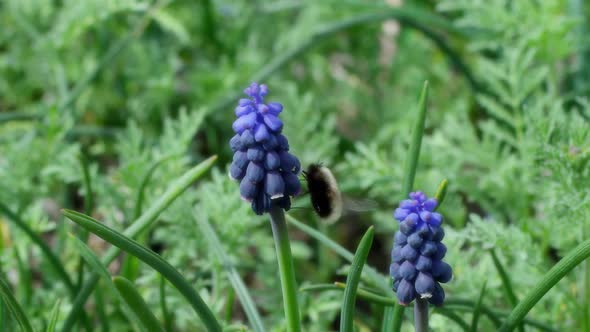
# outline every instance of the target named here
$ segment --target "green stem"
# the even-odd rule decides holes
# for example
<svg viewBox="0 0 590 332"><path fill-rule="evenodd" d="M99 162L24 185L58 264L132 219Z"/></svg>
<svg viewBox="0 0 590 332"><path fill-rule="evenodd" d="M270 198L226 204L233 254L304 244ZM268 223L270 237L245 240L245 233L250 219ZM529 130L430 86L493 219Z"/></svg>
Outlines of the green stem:
<svg viewBox="0 0 590 332"><path fill-rule="evenodd" d="M512 331L524 318L534 305L554 286L566 275L574 268L590 256L590 240L586 240L571 251L552 268L543 278L519 303L512 311L507 319L504 323L499 331L504 332Z"/></svg>
<svg viewBox="0 0 590 332"><path fill-rule="evenodd" d="M426 299L416 298L414 305L414 312L415 332L428 332L428 302Z"/></svg>
<svg viewBox="0 0 590 332"><path fill-rule="evenodd" d="M279 269L285 314L287 321L287 330L290 332L296 332L300 331L300 327L299 312L297 298L297 286L295 278L294 269L284 212L283 209L277 206L273 206L270 211L270 216L273 235L276 250Z"/></svg>

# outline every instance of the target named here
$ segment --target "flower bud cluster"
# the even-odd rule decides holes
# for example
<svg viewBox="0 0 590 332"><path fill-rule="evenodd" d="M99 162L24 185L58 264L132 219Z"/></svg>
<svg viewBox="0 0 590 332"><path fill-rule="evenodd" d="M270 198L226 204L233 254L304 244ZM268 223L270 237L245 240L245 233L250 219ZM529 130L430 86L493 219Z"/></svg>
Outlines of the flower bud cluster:
<svg viewBox="0 0 590 332"><path fill-rule="evenodd" d="M298 176L300 169L300 163L297 157L289 153L289 145L286 137L281 134L283 123L278 117L284 107L279 103L273 102L265 103L264 98L268 93L268 87L262 84L253 83L244 91L250 98L240 100L235 112L237 118L232 126L236 135L231 138L230 146L234 154L232 163L230 167L230 177L240 182L240 193L243 200L251 202L253 211L260 215L270 210L272 204L276 204L287 211L291 204L290 197L297 195L300 191L301 186Z"/></svg>
<svg viewBox="0 0 590 332"><path fill-rule="evenodd" d="M447 252L446 246L441 242L444 236L444 232L441 226L443 217L434 211L438 204L435 199L429 198L422 192L411 192L408 200L403 200L394 213L394 218L399 221L399 228L394 237L394 246L391 254L392 262L390 266L390 274L393 280L393 288L401 305L407 305L417 298L424 298L434 305L442 305L445 297L444 291L440 284L448 282L452 277L452 268L442 260Z"/></svg>

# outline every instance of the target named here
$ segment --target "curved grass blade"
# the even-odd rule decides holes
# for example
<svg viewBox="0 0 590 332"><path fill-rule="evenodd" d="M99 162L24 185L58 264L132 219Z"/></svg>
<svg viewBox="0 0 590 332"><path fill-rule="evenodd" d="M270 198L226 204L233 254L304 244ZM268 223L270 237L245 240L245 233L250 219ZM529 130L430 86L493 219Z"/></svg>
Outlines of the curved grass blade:
<svg viewBox="0 0 590 332"><path fill-rule="evenodd" d="M518 300L514 292L511 281L494 249L491 249L490 252L493 262L495 266L502 281L506 295L512 307L517 306ZM521 323L519 327L520 332L524 332L524 327Z"/></svg>
<svg viewBox="0 0 590 332"><path fill-rule="evenodd" d="M163 316L165 330L169 332L173 331L173 326L171 318L171 315L167 307L166 300L166 279L162 276L160 274L160 285L159 289L160 293L160 305L162 312L162 318Z"/></svg>
<svg viewBox="0 0 590 332"><path fill-rule="evenodd" d="M463 329L463 331L469 331L470 329L469 325L457 314L454 312L443 307L438 307L434 309L433 313L435 313L446 317L453 321Z"/></svg>
<svg viewBox="0 0 590 332"><path fill-rule="evenodd" d="M176 287L191 305L209 331L221 331L221 327L214 315L199 295L183 276L172 266L158 255L152 251L140 245L136 242L122 234L115 231L92 218L77 212L69 210L64 210L63 214L68 218L106 241L135 256L159 272Z"/></svg>
<svg viewBox="0 0 590 332"><path fill-rule="evenodd" d="M42 238L36 233L16 214L11 211L7 206L0 202L0 211L29 237L31 241L39 247L44 255L57 273L70 292L71 296L75 296L76 289L73 283L59 259L51 250Z"/></svg>
<svg viewBox="0 0 590 332"><path fill-rule="evenodd" d="M160 198L146 211L127 228L122 234L129 237L136 237L153 225L160 213L166 209L171 203L207 171L208 171L218 157L214 155L189 170L171 184ZM79 291L73 303L72 308L65 321L62 330L64 332L71 331L77 319L77 314L81 311L99 279L98 275L94 274L87 279ZM105 265L109 264L120 254L120 249L116 248L110 248L101 262Z"/></svg>
<svg viewBox="0 0 590 332"><path fill-rule="evenodd" d="M219 239L212 226L204 215L200 215L197 219L198 225L204 236L209 241L209 246L213 252L222 263L232 286L241 302L243 308L254 331L261 332L265 332L261 317L256 307L256 306L238 272L232 264L227 254L223 248Z"/></svg>
<svg viewBox="0 0 590 332"><path fill-rule="evenodd" d="M487 281L485 281L482 286L480 293L480 295L478 301L475 306L472 318L471 330L472 332L476 332L479 330L477 329L479 317L481 310L482 305L484 296L486 291Z"/></svg>
<svg viewBox="0 0 590 332"><path fill-rule="evenodd" d="M140 217L145 197L145 191L152 178L153 175L159 166L173 157L178 156L177 154L172 154L163 157L155 161L150 167L142 179L137 194L133 217L134 220ZM139 261L134 256L128 256L124 258L122 265L122 270L121 275L133 282L137 277L139 273ZM85 213L89 216L91 214Z"/></svg>
<svg viewBox="0 0 590 332"><path fill-rule="evenodd" d="M24 311L14 296L8 284L4 280L3 278L0 278L0 296L2 297L4 304L15 319L20 327L22 331L29 332L33 332L32 327Z"/></svg>
<svg viewBox="0 0 590 332"><path fill-rule="evenodd" d="M551 268L539 282L518 304L511 312L507 319L501 327L500 332L506 332L511 331L520 323L535 304L568 273L590 256L590 240L586 240L575 248L570 251L567 255Z"/></svg>
<svg viewBox="0 0 590 332"><path fill-rule="evenodd" d="M289 215L287 215L286 218L288 222L303 232L327 246L343 258L350 262L352 262L354 255L349 251L325 235L311 227L306 225ZM387 295L394 296L394 294L385 277L381 275L373 268L367 265L364 272L371 282Z"/></svg>
<svg viewBox="0 0 590 332"><path fill-rule="evenodd" d="M46 332L54 332L59 314L59 310L61 305L61 299L58 299L55 304L52 310L50 315L50 319L48 325L46 329Z"/></svg>
<svg viewBox="0 0 590 332"><path fill-rule="evenodd" d="M113 282L122 297L140 320L145 328L150 332L164 332L164 330L155 316L150 310L148 306L136 289L133 283L122 277L113 277Z"/></svg>
<svg viewBox="0 0 590 332"><path fill-rule="evenodd" d="M363 267L367 259L369 251L370 251L374 235L374 229L371 225L362 238L353 259L347 278L341 310L340 331L343 332L353 332L354 311L358 285L359 284Z"/></svg>
<svg viewBox="0 0 590 332"><path fill-rule="evenodd" d="M127 305L120 295L112 281L110 273L90 248L77 237L72 234L67 234L73 242L81 256L96 275L102 277L107 287L120 301L123 305L123 312L130 322L136 326L142 326L142 325L139 319ZM110 330L110 326L101 304L103 301L101 292L96 292L96 301L97 313L102 325L101 328L103 332Z"/></svg>

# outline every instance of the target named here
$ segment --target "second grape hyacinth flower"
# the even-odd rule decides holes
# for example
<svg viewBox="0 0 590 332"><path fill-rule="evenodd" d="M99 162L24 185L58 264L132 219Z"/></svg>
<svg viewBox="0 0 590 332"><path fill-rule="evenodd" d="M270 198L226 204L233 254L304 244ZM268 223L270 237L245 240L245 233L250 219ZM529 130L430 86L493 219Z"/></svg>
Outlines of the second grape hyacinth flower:
<svg viewBox="0 0 590 332"><path fill-rule="evenodd" d="M287 138L281 134L283 124L278 115L284 110L282 104L275 102L265 103L264 99L268 92L267 85L253 83L243 92L251 98L240 99L239 103L235 110L236 119L232 127L236 134L230 141L230 146L234 154L232 163L230 167L230 178L239 181L241 198L251 203L253 211L259 215L269 211L272 205L276 204L285 210L289 210L291 204L290 197L299 194L301 186L298 176L300 169L300 161L289 152L289 146Z"/></svg>
<svg viewBox="0 0 590 332"><path fill-rule="evenodd" d="M446 253L446 246L441 242L444 236L442 225L442 216L434 210L438 204L435 199L426 197L422 192L411 192L408 200L403 200L394 213L394 218L399 221L399 229L394 236L394 247L392 251L392 263L390 267L390 273L393 280L393 287L397 294L398 300L402 305L407 305L417 298L427 299L432 305L442 305L445 297L444 291L440 284L448 282L452 277L452 269L448 264L442 261Z"/></svg>

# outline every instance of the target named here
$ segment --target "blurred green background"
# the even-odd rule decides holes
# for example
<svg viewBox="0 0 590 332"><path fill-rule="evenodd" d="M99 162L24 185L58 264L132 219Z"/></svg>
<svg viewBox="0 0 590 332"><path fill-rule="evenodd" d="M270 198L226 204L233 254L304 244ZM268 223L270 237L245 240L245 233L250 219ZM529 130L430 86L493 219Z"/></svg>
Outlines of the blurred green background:
<svg viewBox="0 0 590 332"><path fill-rule="evenodd" d="M428 79L430 88L426 128L415 187L432 196L441 179L449 179L449 193L442 209L447 229L448 262L454 267L454 280L446 287L448 298L477 299L483 282L488 281L484 304L507 311L511 308L488 250L494 248L509 272L517 297L521 298L560 257L590 234L590 5L582 0L566 0L318 1L178 0L174 1L104 0L2 0L0 6L0 202L45 239L75 280L80 255L68 234L81 232L60 215L60 209L90 210L92 216L121 231L133 220L137 193L149 169L163 157L146 189L146 208L160 195L170 182L198 162L212 155L220 156L212 172L176 200L141 241L157 251L190 280L218 316L231 325L248 324L237 300L233 299L222 263L211 253L195 218L204 218L212 223L272 331L285 329L274 250L268 220L257 216L239 199L238 186L225 176L232 155L228 145L236 100L252 80L269 85L269 100L284 103L285 110L281 115L292 150L305 165L319 161L332 168L344 193L354 199L376 201L378 209L347 214L334 225L324 225L311 213L306 195L295 200L292 215L321 231L353 252L366 227L375 224L377 233L368 263L387 275L392 236L398 225L390 214L399 202L403 170L420 87ZM29 238L4 213L0 215L0 275L8 280L35 327L43 328L57 299L62 299L58 326L72 306L65 287ZM562 331L590 331L590 264L577 268L536 306L530 315ZM347 262L302 232L290 230L299 285L344 281ZM300 297L305 332L337 329L341 292L301 292ZM96 330L127 331L135 328L121 311L117 298L102 281L85 308ZM169 289L167 298L175 331L198 331L204 328L176 290ZM159 275L141 264L135 278L136 286L159 318ZM361 331L379 330L379 310L364 303L357 308L357 325ZM434 315L430 321L433 331L458 331L457 325L444 316ZM92 206L88 205L80 159L87 161L93 192ZM88 244L100 258L108 245L91 235ZM494 331L493 323L482 317L480 331ZM121 273L123 258L109 266L114 275ZM16 327L3 315L6 332ZM459 315L469 321L469 311Z"/></svg>

